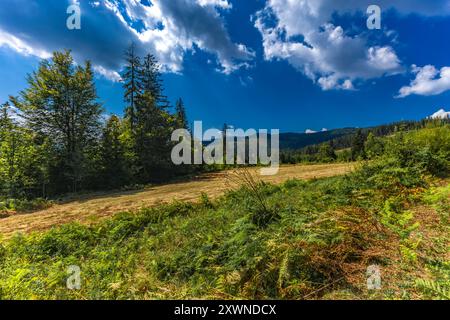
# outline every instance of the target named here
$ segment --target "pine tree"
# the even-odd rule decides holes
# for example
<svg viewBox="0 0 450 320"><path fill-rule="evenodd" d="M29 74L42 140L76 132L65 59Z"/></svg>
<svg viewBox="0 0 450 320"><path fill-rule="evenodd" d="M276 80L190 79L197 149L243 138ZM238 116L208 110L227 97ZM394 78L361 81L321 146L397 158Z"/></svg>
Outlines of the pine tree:
<svg viewBox="0 0 450 320"><path fill-rule="evenodd" d="M146 92L137 100L138 110L135 137L135 148L138 161L139 171L138 177L141 182L145 183L152 180L161 180L170 174L167 170L171 167L170 155L171 147L171 143L170 139L172 130L173 129L171 125L173 117L167 112L159 108L154 97L148 92Z"/></svg>
<svg viewBox="0 0 450 320"><path fill-rule="evenodd" d="M141 62L139 57L136 53L136 49L134 43L133 43L125 53L126 66L122 75L123 86L125 91L124 94L124 99L127 104L125 111L126 117L130 123L131 129L133 131L135 127L136 123L136 117L137 111L136 102L142 92L143 85L142 78L143 78L142 71L142 67Z"/></svg>
<svg viewBox="0 0 450 320"><path fill-rule="evenodd" d="M140 77L142 80L142 90L151 94L153 97L158 107L162 109L167 109L168 105L167 97L163 94L164 89L161 77L160 67L155 56L151 54L147 54L143 60L142 66L140 70Z"/></svg>
<svg viewBox="0 0 450 320"><path fill-rule="evenodd" d="M226 123L224 123L222 129L222 133L223 151L223 163L226 164L227 154L227 149L226 145L227 141L227 130L229 129L229 125Z"/></svg>
<svg viewBox="0 0 450 320"><path fill-rule="evenodd" d="M356 133L353 138L351 150L352 158L352 160L365 159L366 156L365 151L365 142L366 138L361 129L358 129Z"/></svg>
<svg viewBox="0 0 450 320"><path fill-rule="evenodd" d="M103 131L101 143L101 156L102 178L103 186L109 189L113 188L117 188L122 186L129 182L129 175L130 171L127 164L125 146L122 140L122 136L123 132L121 120L118 116L114 115L109 118Z"/></svg>
<svg viewBox="0 0 450 320"><path fill-rule="evenodd" d="M6 129L9 122L9 116L8 111L10 107L9 103L7 102L5 103L0 105L0 143L1 143L3 139L7 129Z"/></svg>
<svg viewBox="0 0 450 320"><path fill-rule="evenodd" d="M189 125L183 100L180 98L176 101L175 114L176 119L177 129L188 129L189 131Z"/></svg>

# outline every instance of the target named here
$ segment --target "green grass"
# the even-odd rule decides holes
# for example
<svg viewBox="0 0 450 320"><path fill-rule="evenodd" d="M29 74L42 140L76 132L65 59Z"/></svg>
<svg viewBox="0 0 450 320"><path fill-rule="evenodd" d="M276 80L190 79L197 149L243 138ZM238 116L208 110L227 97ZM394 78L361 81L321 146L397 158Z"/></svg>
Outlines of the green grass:
<svg viewBox="0 0 450 320"><path fill-rule="evenodd" d="M448 245L448 222L444 218L436 231L436 239L427 239L425 234L418 243L418 233L424 231L414 216L414 207L425 205L441 213L448 209L448 187L430 188L433 169L442 165L439 159L421 155L420 161L402 164L402 157L389 154L379 160L364 164L354 173L345 176L309 181L291 180L277 186L243 178L244 186L214 201L203 195L199 204L177 203L120 215L91 227L72 224L61 226L47 232L15 237L0 244L0 299L180 299L184 298L245 299L357 299L444 298L448 290L448 263L445 249ZM384 271L382 290L368 291L366 284L366 269L371 265L378 265ZM66 289L67 270L72 264L81 267L81 290ZM440 248L436 253L423 249L432 241L440 241Z"/></svg>
<svg viewBox="0 0 450 320"><path fill-rule="evenodd" d="M344 279L332 287L312 295L317 298L334 290L349 290L356 296L360 294L346 278L346 263L358 266L356 277L361 275L369 264L389 264L382 255L383 249L379 244L393 236L379 222L376 228L361 228L360 224L378 223L371 214L367 202L370 192L363 196L360 189L354 189L351 177L340 177L309 182L289 181L280 186L260 186L269 207L278 212L280 218L263 227L258 226L252 219L256 205L250 190L244 189L234 192L215 202L208 200L196 205L178 203L135 213L125 213L92 228L74 224L66 225L43 234L15 237L0 248L0 292L2 298L25 299L35 298L56 299L76 298L105 299L178 298L301 298L343 277ZM77 291L66 290L67 268L71 265L79 265L82 271L82 289ZM363 253L371 248L381 250L381 254L366 258Z"/></svg>

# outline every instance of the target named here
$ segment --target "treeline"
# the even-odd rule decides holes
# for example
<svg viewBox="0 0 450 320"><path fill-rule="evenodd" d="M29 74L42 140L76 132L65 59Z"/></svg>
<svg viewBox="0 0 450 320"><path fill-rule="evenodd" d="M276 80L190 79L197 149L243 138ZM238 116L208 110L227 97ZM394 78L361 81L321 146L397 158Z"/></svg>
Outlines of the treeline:
<svg viewBox="0 0 450 320"><path fill-rule="evenodd" d="M354 133L340 136L323 143L308 146L295 150L282 150L280 154L280 162L286 164L309 163L349 162L352 161L372 159L384 153L384 141L383 137L398 133L416 130L429 127L438 127L450 123L450 119L424 119L419 121L404 121L370 128L356 129Z"/></svg>
<svg viewBox="0 0 450 320"><path fill-rule="evenodd" d="M182 99L177 100L175 108L171 107L165 96L159 66L154 56L150 54L142 58L137 55L132 45L125 55L125 67L122 74L125 106L124 118L114 115L105 120L103 107L99 102L94 81L94 74L90 61L81 66L75 63L69 51L55 52L51 59L42 61L37 70L28 76L28 87L0 107L0 199L26 199L39 197L46 198L71 192L102 189L115 189L127 186L167 180L177 175L189 173L190 168L172 165L170 155L173 144L170 139L172 131L179 128L189 128Z"/></svg>

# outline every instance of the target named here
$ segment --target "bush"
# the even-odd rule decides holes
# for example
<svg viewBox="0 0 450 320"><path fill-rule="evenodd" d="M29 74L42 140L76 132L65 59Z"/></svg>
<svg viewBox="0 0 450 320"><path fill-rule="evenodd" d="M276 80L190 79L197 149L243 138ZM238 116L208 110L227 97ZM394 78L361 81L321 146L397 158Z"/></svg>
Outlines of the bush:
<svg viewBox="0 0 450 320"><path fill-rule="evenodd" d="M20 199L7 199L0 202L0 211L11 211L15 212L24 213L33 211L42 210L53 206L54 202L46 199L41 198L37 198L32 200Z"/></svg>

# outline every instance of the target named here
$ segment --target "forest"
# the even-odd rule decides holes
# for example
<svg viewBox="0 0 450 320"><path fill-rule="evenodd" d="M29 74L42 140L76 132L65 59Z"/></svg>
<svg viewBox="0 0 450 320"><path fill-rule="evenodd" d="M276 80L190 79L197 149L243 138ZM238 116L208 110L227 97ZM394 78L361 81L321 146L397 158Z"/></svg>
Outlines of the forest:
<svg viewBox="0 0 450 320"><path fill-rule="evenodd" d="M122 76L125 106L123 119L116 115L104 117L104 107L98 101L91 62L80 65L75 64L70 51L55 52L52 58L41 62L38 69L27 77L28 87L2 105L0 111L0 198L9 199L7 206L14 206L14 199L45 199L64 194L91 190L124 188L147 183L165 181L178 175L186 174L192 169L182 166L175 167L170 160L170 152L173 144L170 140L173 129L188 128L185 108L182 99L177 100L175 107L170 106L165 95L158 64L154 56L148 55L142 58L136 55L133 45L124 56L126 64Z"/></svg>

